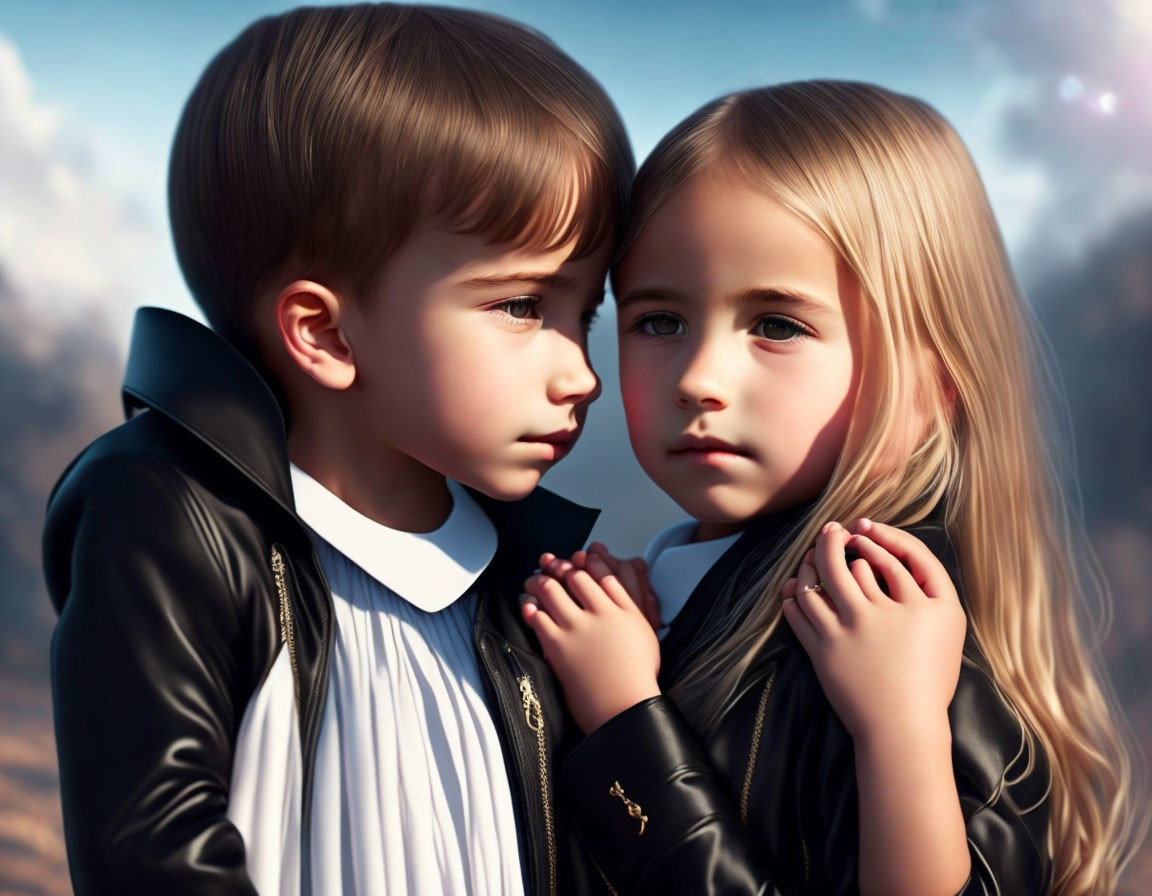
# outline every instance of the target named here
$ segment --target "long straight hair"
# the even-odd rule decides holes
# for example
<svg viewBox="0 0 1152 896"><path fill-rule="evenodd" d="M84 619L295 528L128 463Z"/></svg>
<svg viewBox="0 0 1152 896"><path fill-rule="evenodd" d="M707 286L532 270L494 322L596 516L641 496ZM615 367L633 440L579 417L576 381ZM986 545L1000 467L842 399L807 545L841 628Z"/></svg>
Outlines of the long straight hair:
<svg viewBox="0 0 1152 896"><path fill-rule="evenodd" d="M1051 762L1049 850L1055 865L1053 893L1109 893L1147 826L1132 790L1146 792L1107 680L1092 660L1108 612L1107 592L1060 485L1066 471L1045 408L1052 375L1030 310L1020 294L979 175L960 139L944 119L925 103L866 84L806 81L733 94L702 107L665 137L639 171L623 251L670 194L691 177L727 178L762 191L823 235L860 282L865 349L859 398L838 463L811 513L797 525L786 547L758 571L755 586L736 596L732 613L705 621L694 657L671 693L698 726L710 728L740 696L742 677L781 619L781 590L825 520L870 517L906 527L917 522L945 498L948 530L958 547L969 625L1007 702L1021 721L1031 764L1037 742ZM910 449L901 438L909 407L918 408L928 422L924 437Z"/></svg>

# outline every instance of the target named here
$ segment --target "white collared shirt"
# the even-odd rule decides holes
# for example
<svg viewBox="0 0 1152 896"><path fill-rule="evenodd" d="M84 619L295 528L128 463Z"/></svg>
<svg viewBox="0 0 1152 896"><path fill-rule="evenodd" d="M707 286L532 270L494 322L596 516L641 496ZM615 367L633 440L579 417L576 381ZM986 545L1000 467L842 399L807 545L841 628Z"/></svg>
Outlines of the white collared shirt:
<svg viewBox="0 0 1152 896"><path fill-rule="evenodd" d="M661 640L667 633L671 624L707 572L739 537L740 533L725 537L699 542L692 542L698 523L694 518L670 525L660 532L650 541L644 556L649 568L649 582L658 599L663 625L658 634Z"/></svg>
<svg viewBox="0 0 1152 896"><path fill-rule="evenodd" d="M511 791L495 722L487 705L472 636L477 596L473 586L496 552L497 534L484 512L459 485L449 482L454 507L445 523L432 533L408 533L390 529L358 513L297 467L291 469L298 513L312 529L317 553L332 590L336 623L315 767L311 835L313 891L318 894L474 894L523 892L521 853ZM229 816L245 838L248 871L261 895L299 893L301 761L290 665L282 649L263 687L251 698L237 743Z"/></svg>

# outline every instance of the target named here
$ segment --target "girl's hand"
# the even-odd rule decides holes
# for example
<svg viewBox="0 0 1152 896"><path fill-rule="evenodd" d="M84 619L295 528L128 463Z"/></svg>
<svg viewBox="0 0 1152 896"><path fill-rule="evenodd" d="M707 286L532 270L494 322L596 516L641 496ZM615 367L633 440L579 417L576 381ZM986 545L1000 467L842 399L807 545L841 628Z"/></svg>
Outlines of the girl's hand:
<svg viewBox="0 0 1152 896"><path fill-rule="evenodd" d="M812 660L825 694L856 742L878 740L890 744L915 739L951 737L946 714L958 681L966 622L957 593L944 567L918 538L892 527L861 519L848 531L836 523L826 524L795 578L784 584L784 615ZM857 552L861 559L846 563L845 548ZM883 578L888 594L882 591L876 574Z"/></svg>
<svg viewBox="0 0 1152 896"><path fill-rule="evenodd" d="M583 567L542 557L542 564L557 575L542 574L529 578L524 585L528 596L522 603L523 618L539 639L544 655L561 682L570 711L581 729L587 734L634 704L661 693L657 682L660 660L659 643L652 625L602 557L592 552L581 558Z"/></svg>

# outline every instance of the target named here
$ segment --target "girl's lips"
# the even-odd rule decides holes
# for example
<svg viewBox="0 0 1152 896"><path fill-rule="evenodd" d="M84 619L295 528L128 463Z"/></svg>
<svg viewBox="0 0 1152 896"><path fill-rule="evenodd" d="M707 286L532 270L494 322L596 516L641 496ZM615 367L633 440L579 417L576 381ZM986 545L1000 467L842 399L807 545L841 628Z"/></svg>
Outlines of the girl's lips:
<svg viewBox="0 0 1152 896"><path fill-rule="evenodd" d="M675 441L670 450L670 454L688 456L705 455L751 457L750 452L737 446L716 438L685 435Z"/></svg>

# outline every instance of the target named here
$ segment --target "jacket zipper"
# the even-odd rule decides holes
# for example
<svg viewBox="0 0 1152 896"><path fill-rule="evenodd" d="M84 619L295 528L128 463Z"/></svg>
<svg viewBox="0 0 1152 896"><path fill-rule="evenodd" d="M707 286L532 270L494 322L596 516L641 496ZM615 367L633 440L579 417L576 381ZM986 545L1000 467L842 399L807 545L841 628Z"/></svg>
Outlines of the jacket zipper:
<svg viewBox="0 0 1152 896"><path fill-rule="evenodd" d="M774 668L765 684L757 707L748 760L742 788L740 804L740 818L743 825L747 826L750 796L758 752L761 743L767 703L776 674ZM801 835L804 882L808 885L810 877L810 862L806 839Z"/></svg>
<svg viewBox="0 0 1152 896"><path fill-rule="evenodd" d="M505 652L514 671L519 689L524 717L528 728L534 733L537 747L537 761L545 831L548 872L548 892L553 896L557 893L557 862L555 830L550 785L548 774L546 730L542 708L530 676L523 670L510 646L505 646Z"/></svg>
<svg viewBox="0 0 1152 896"><path fill-rule="evenodd" d="M755 718L749 754L741 793L740 806L740 818L743 825L747 826L751 788L761 741L767 703L775 677L776 672L774 668L766 682L760 698Z"/></svg>
<svg viewBox="0 0 1152 896"><path fill-rule="evenodd" d="M294 686L294 695L298 718L303 719L302 695L295 646L294 623L287 586L285 564L279 545L273 545L271 549L271 564L278 597L280 634L288 652Z"/></svg>

